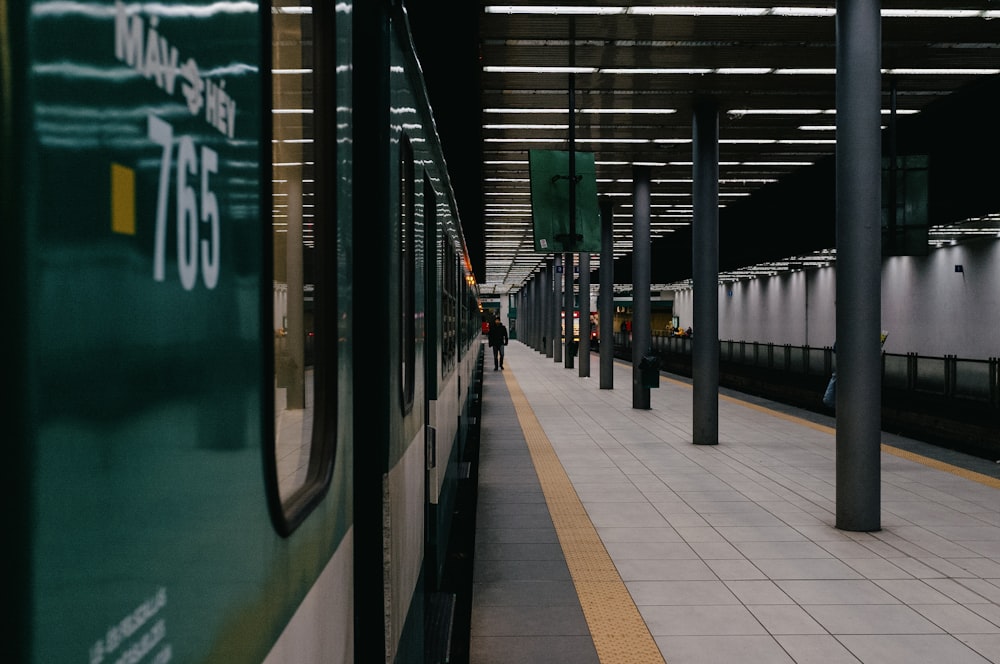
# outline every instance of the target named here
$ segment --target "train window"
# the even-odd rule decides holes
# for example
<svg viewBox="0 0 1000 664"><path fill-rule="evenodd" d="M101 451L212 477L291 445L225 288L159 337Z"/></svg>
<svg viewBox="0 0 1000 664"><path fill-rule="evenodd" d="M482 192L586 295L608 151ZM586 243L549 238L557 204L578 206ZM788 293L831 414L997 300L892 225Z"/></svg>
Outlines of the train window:
<svg viewBox="0 0 1000 664"><path fill-rule="evenodd" d="M415 179L413 150L409 137L403 133L400 143L399 210L401 239L400 246L401 257L400 266L399 302L402 319L400 340L402 403L403 411L409 411L413 404L415 380L415 284L416 268L415 253L416 249L415 234L416 230L415 217Z"/></svg>
<svg viewBox="0 0 1000 664"><path fill-rule="evenodd" d="M273 358L274 449L266 455L271 513L277 529L285 535L292 531L322 491L332 454L321 447L324 409L316 410L315 404L322 395L321 380L324 373L336 375L333 368L323 366L324 327L321 314L323 298L336 292L332 285L324 283L321 257L333 252L320 239L327 236L317 228L317 161L315 113L314 26L318 23L309 0L274 0L272 7L271 129L272 133L271 178L272 207L271 222L274 351Z"/></svg>
<svg viewBox="0 0 1000 664"><path fill-rule="evenodd" d="M439 223L438 214L438 195L435 190L430 176L425 171L423 182L423 210L424 238L423 246L431 248L423 253L425 262L422 270L426 279L432 280L423 284L425 292L423 314L418 320L421 327L417 334L424 344L424 354L425 388L434 399L438 389L437 372L439 365L437 353L439 348L432 339L437 339L437 319L438 305L433 294L438 290L433 280L437 278L437 267L440 263L435 251Z"/></svg>
<svg viewBox="0 0 1000 664"><path fill-rule="evenodd" d="M457 349L458 286L456 252L450 237L446 234L442 239L443 244L442 255L442 298L441 309L442 319L441 324L442 346L442 375L448 374L455 365Z"/></svg>

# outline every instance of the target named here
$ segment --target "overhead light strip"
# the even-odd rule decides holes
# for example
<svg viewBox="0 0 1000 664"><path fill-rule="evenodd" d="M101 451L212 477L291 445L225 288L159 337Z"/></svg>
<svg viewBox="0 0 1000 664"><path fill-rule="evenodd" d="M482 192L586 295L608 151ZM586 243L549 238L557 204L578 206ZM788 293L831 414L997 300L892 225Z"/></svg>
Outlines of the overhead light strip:
<svg viewBox="0 0 1000 664"><path fill-rule="evenodd" d="M749 7L727 6L598 6L544 5L486 5L484 12L490 14L559 15L628 16L702 16L725 17L769 16L803 18L831 18L836 16L836 8L826 7ZM883 9L880 14L884 18L932 19L976 18L989 19L1000 18L1000 10L960 9Z"/></svg>
<svg viewBox="0 0 1000 664"><path fill-rule="evenodd" d="M670 108L656 109L632 108L583 108L575 110L576 114L611 114L634 115L664 115L677 113L677 109ZM555 114L564 115L568 113L567 108L484 108L482 113L489 114Z"/></svg>
<svg viewBox="0 0 1000 664"><path fill-rule="evenodd" d="M836 74L836 68L776 68L772 69L745 67L713 68L612 68L590 67L538 66L513 66L487 65L482 68L483 73L528 74L557 74L561 75L569 73L603 75L694 75L701 76L709 74L728 75L798 75L802 76L819 75L827 76ZM992 75L1000 73L1000 68L943 68L898 68L882 69L882 75L918 76L967 75Z"/></svg>

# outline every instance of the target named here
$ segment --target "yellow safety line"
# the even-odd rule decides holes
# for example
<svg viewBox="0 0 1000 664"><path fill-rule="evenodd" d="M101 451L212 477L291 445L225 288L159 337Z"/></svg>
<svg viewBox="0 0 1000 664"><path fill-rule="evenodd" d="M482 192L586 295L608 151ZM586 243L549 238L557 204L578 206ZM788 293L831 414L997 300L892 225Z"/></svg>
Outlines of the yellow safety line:
<svg viewBox="0 0 1000 664"><path fill-rule="evenodd" d="M503 373L525 438L570 572L601 664L665 664L664 659L587 514L557 456L511 370Z"/></svg>
<svg viewBox="0 0 1000 664"><path fill-rule="evenodd" d="M1000 489L1000 479L950 464L883 443L880 448L882 452L902 458L988 486ZM719 394L719 398L803 426L834 435L837 431L833 427L813 422L799 417L778 411L733 397ZM664 380L683 386L691 388L690 384L674 379L663 377ZM626 363L620 363L624 366L632 366Z"/></svg>
<svg viewBox="0 0 1000 664"><path fill-rule="evenodd" d="M836 433L836 429L830 426L810 421L791 414L776 411L767 407L742 400L738 398L720 394L719 398L768 415L791 422L795 424L833 435Z"/></svg>
<svg viewBox="0 0 1000 664"><path fill-rule="evenodd" d="M1000 479L959 467L905 450L887 445L882 443L882 451L901 458L907 459L926 466L947 472L972 481L994 488L1000 489Z"/></svg>

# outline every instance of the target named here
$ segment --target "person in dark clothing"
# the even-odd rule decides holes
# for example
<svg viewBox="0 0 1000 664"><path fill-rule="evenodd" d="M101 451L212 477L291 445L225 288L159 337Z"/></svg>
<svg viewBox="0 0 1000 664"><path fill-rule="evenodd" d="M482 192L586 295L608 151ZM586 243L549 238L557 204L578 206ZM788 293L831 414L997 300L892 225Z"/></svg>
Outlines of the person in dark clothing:
<svg viewBox="0 0 1000 664"><path fill-rule="evenodd" d="M504 348L508 343L508 333L506 328L498 316L491 325L489 330L488 337L489 345L492 349L494 361L494 370L503 369L504 352Z"/></svg>

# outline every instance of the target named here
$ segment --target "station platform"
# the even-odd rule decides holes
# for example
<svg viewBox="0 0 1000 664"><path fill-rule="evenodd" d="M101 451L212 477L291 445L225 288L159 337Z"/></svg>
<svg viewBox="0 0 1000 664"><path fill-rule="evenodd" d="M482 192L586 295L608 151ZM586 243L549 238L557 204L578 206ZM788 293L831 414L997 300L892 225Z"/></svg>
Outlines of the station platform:
<svg viewBox="0 0 1000 664"><path fill-rule="evenodd" d="M598 355L591 355L591 378L515 340L506 349L505 371L494 371L488 348L484 370L469 664L646 664L785 664L933 664L1000 663L1000 465L884 433L881 473L881 531L852 533L835 528L835 433L832 418L720 390L718 446L692 445L692 388L689 380L663 374L646 410L632 408L632 366L616 360L613 389L600 389Z"/></svg>

